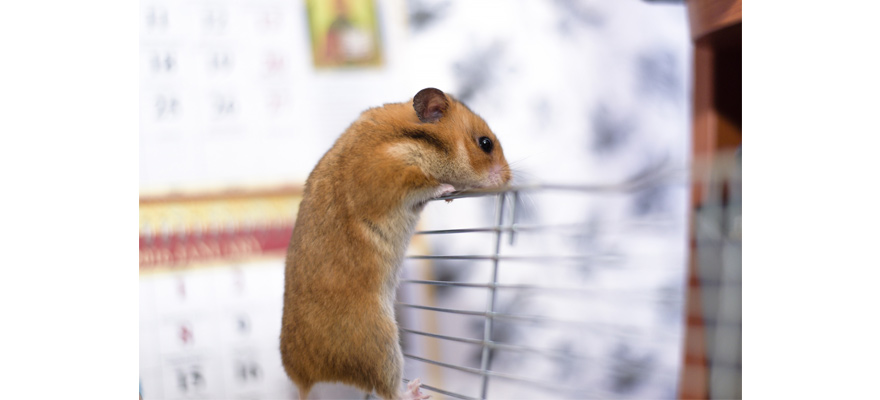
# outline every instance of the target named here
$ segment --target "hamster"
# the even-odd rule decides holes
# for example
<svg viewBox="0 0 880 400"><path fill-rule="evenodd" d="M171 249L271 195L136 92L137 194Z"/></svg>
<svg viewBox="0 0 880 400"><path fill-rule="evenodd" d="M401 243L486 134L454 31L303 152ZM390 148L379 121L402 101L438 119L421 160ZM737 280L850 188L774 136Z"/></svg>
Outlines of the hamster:
<svg viewBox="0 0 880 400"><path fill-rule="evenodd" d="M419 391L419 380L413 380L403 392L399 392L404 362L395 318L394 303L400 265L420 214L428 200L465 189L501 187L510 181L511 174L500 143L484 120L459 101L435 88L427 88L418 92L412 100L368 109L342 134L309 175L285 262L285 286L280 348L284 369L300 391L300 399L305 399L316 382L342 382L376 394L384 399L424 399L430 397Z"/></svg>

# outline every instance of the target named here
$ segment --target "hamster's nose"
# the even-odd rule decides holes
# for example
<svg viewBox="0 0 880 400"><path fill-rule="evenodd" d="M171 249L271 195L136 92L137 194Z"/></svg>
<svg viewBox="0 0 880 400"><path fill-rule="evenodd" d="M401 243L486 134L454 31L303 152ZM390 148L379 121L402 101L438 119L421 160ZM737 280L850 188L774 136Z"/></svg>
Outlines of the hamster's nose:
<svg viewBox="0 0 880 400"><path fill-rule="evenodd" d="M493 165L490 169L488 177L489 182L489 186L500 186L506 184L511 179L509 168L506 168L503 164L498 163Z"/></svg>

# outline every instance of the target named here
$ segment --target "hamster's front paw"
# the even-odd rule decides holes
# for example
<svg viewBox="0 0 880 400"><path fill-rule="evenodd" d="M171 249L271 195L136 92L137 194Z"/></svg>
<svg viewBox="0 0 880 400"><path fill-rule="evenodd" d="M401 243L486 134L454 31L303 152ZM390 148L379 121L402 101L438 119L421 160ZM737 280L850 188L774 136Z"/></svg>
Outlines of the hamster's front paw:
<svg viewBox="0 0 880 400"><path fill-rule="evenodd" d="M435 196L436 197L441 197L449 195L455 192L455 187L449 184L442 184L436 189ZM450 202L453 200L451 199L447 199L446 202Z"/></svg>
<svg viewBox="0 0 880 400"><path fill-rule="evenodd" d="M407 390L403 393L402 400L423 400L428 399L432 396L422 393L419 389L421 384L419 377L407 383Z"/></svg>

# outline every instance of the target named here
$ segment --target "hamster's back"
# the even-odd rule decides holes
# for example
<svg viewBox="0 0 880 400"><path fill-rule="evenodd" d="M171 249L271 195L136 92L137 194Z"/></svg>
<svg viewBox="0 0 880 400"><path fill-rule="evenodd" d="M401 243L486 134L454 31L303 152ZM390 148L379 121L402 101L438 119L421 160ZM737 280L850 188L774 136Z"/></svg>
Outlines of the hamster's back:
<svg viewBox="0 0 880 400"><path fill-rule="evenodd" d="M347 152L364 151L345 139L358 132L349 129L323 157L308 178L285 262L285 293L281 337L282 362L289 376L306 394L314 383L325 381L346 383L387 398L394 398L401 378L398 370L403 361L398 346L399 339L392 306L381 294L387 291L388 272L364 235L360 234L359 219L356 210L349 206L349 180L343 167Z"/></svg>

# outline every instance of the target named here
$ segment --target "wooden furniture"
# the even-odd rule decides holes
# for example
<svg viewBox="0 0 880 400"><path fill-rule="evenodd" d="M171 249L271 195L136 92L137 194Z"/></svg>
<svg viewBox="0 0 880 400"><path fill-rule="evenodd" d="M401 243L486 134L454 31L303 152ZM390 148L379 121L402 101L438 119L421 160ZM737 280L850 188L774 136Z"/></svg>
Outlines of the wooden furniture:
<svg viewBox="0 0 880 400"><path fill-rule="evenodd" d="M690 244L691 254L688 270L684 357L679 386L679 399L741 398L741 265L732 268L740 276L730 277L730 260L721 260L721 250L705 252L706 238L697 224L716 223L709 218L718 217L718 225L725 232L741 232L741 206L737 206L734 227L729 220L719 221L731 214L722 208L741 201L737 189L740 180L719 179L719 170L739 162L742 139L741 76L742 52L742 0L688 0L687 5L692 39L694 43L693 77L692 180ZM718 363L717 350L726 346L733 351L735 362ZM737 325L720 316L723 307L723 314L738 316ZM726 281L706 279L708 275L725 277ZM728 335L719 334L722 324ZM706 211L721 206L721 211ZM737 241L733 249L742 249ZM726 271L718 271L723 265Z"/></svg>

